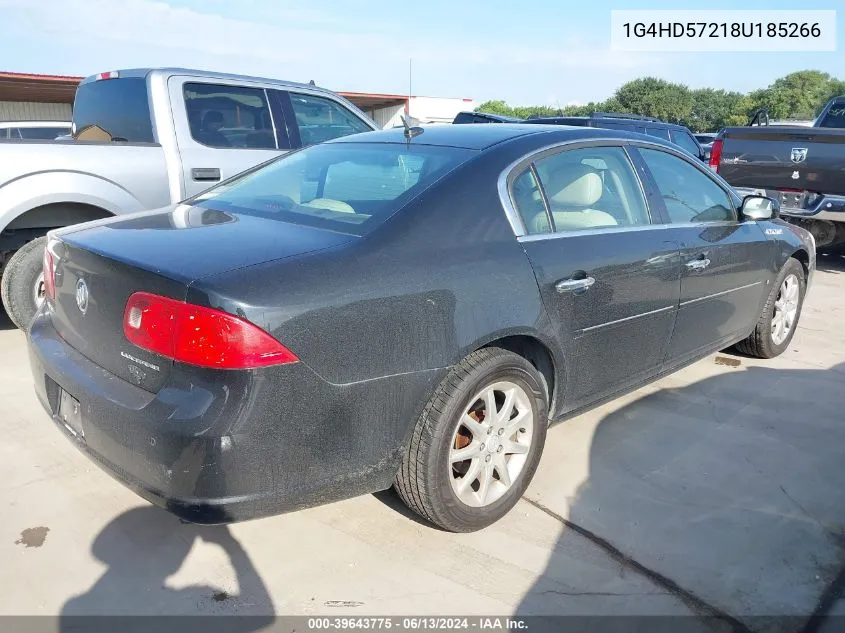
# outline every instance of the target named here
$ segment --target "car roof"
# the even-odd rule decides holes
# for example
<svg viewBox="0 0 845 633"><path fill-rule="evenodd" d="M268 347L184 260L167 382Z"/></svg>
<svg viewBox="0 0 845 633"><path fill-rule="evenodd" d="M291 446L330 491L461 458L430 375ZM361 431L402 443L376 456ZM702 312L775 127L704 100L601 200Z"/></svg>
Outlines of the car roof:
<svg viewBox="0 0 845 633"><path fill-rule="evenodd" d="M319 92L336 95L333 91L319 86L292 81L263 77L225 73L196 69L176 67L148 67L142 68L115 69L120 78L144 78L151 74L157 74L165 77L172 76L186 76L210 79L216 79L242 81L249 81L257 83L274 84L284 87L303 89L310 91ZM102 73L96 73L83 79L79 84L82 85L96 81Z"/></svg>
<svg viewBox="0 0 845 633"><path fill-rule="evenodd" d="M580 122L594 121L598 122L605 121L618 122L618 123L635 125L643 127L664 127L678 129L687 129L683 125L661 121L656 121L649 119L638 119L621 117L603 116L592 117L584 116L556 116L552 117L541 117L527 120L527 122L537 122L533 124L566 124L577 121Z"/></svg>
<svg viewBox="0 0 845 633"><path fill-rule="evenodd" d="M479 111L460 111L456 117L461 115L476 116L502 122L519 122L523 120L517 117Z"/></svg>
<svg viewBox="0 0 845 633"><path fill-rule="evenodd" d="M627 138L653 141L658 139L639 134L624 131L575 126L548 125L516 123L504 123L493 125L459 125L449 124L435 125L424 128L424 132L408 140L402 128L394 128L378 131L355 134L334 139L327 143L394 143L465 148L476 150L483 150L512 139L534 135L538 136L542 135L550 143L574 140L597 138Z"/></svg>

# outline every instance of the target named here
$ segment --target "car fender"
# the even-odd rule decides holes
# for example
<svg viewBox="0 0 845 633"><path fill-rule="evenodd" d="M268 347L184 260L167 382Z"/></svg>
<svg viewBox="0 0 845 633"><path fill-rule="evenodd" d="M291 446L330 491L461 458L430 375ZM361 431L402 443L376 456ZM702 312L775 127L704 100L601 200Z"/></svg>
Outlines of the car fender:
<svg viewBox="0 0 845 633"><path fill-rule="evenodd" d="M127 190L114 182L93 174L68 170L62 170L28 174L0 186L0 231L8 226L11 222L31 209L53 204L72 203L83 204L101 208L112 214L124 213L143 210L142 203Z"/></svg>

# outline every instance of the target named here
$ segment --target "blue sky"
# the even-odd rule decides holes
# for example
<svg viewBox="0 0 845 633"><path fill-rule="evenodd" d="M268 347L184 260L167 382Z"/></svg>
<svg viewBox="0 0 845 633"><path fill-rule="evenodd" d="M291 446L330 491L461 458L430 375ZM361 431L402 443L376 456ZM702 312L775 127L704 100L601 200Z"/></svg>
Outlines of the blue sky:
<svg viewBox="0 0 845 633"><path fill-rule="evenodd" d="M408 93L408 59L413 58L413 94L507 100L514 105L579 103L606 98L622 82L649 74L696 87L706 86L744 91L766 86L778 77L795 70L818 69L845 79L845 54L840 43L836 52L788 53L634 53L610 51L610 9L725 9L737 7L733 2L605 1L535 0L523 4L494 0L373 2L266 0L0 0L0 70L54 74L87 75L111 69L144 66L182 66L303 81L313 79L320 85L340 90ZM842 0L803 2L743 0L742 9L838 9ZM845 8L837 16L837 32L843 32Z"/></svg>

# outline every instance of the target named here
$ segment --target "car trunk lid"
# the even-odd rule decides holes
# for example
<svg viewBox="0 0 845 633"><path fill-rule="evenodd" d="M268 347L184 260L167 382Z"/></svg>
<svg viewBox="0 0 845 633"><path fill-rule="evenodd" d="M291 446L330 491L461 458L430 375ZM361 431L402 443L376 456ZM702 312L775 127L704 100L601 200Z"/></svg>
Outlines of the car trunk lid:
<svg viewBox="0 0 845 633"><path fill-rule="evenodd" d="M126 339L123 329L124 313L127 301L134 292L145 292L184 302L189 287L198 278L339 245L354 238L350 236L271 220L203 209L176 218L172 212L138 214L54 232L50 248L55 251L55 296L52 317L55 327L65 341L91 360L115 375L152 392L158 391L165 383L173 366L170 359L137 347Z"/></svg>
<svg viewBox="0 0 845 633"><path fill-rule="evenodd" d="M142 290L183 301L187 290L185 284L88 250L67 242L55 244L55 297L53 304L52 321L59 334L66 342L88 358L114 375L152 392L157 392L165 383L172 367L171 360L131 345L126 339L123 332L124 309L128 298L134 292Z"/></svg>

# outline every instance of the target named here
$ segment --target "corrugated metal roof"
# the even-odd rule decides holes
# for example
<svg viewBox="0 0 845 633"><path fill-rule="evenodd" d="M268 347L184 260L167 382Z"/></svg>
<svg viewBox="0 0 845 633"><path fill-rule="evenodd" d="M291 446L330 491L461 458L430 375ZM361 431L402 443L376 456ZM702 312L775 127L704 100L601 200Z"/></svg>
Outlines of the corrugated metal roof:
<svg viewBox="0 0 845 633"><path fill-rule="evenodd" d="M18 73L14 72L0 71L0 78L28 80L59 81L81 81L84 77L58 75L54 75L30 73Z"/></svg>

